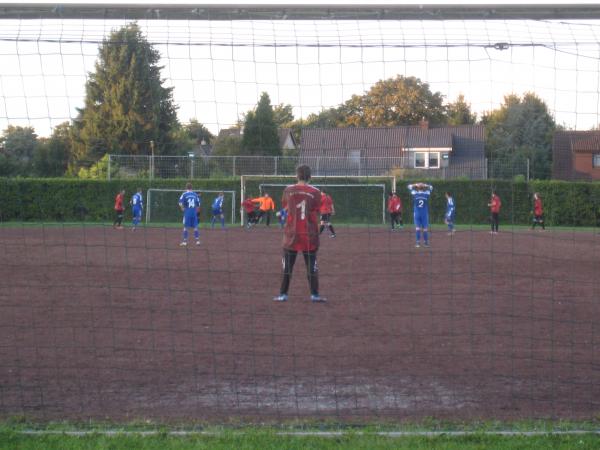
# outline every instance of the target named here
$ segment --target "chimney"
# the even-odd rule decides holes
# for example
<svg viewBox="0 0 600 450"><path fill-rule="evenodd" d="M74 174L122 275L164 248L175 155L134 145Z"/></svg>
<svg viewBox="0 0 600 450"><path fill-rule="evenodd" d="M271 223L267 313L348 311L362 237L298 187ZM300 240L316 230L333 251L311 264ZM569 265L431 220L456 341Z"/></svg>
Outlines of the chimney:
<svg viewBox="0 0 600 450"><path fill-rule="evenodd" d="M429 126L429 124L428 120L424 117L422 117L419 123L419 125L420 129L424 130L428 130Z"/></svg>

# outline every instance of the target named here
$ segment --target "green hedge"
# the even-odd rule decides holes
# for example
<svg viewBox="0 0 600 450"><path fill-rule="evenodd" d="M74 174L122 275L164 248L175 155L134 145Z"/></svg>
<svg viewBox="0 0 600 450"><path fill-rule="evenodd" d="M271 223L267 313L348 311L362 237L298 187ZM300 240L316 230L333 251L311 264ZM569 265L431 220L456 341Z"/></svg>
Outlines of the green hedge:
<svg viewBox="0 0 600 450"><path fill-rule="evenodd" d="M456 205L456 222L470 224L489 223L489 211L488 204L492 189L496 190L502 201L502 207L500 217L501 223L520 225L530 224L532 220L533 192L539 192L544 202L546 224L552 226L600 226L600 183L549 181L516 182L501 180L483 180L479 181L461 180L431 180L427 182L433 185L434 191L432 196L430 210L433 222L443 222L446 202L444 192L448 191L453 194ZM399 181L397 189L403 201L406 219L412 220L410 196L406 186L409 182Z"/></svg>
<svg viewBox="0 0 600 450"><path fill-rule="evenodd" d="M492 180L479 181L459 180L429 180L434 187L430 210L434 224L442 222L445 209L444 191L450 191L454 196L457 208L457 223L487 223L489 214L487 205L492 187L497 190L502 200L501 223L506 224L527 224L531 222L532 192L540 192L544 201L547 225L578 226L600 226L600 183L549 181L516 182ZM0 221L111 221L114 215L113 204L116 193L123 187L126 191L126 200L130 198L139 185L145 193L148 188L167 188L184 189L186 179L158 180L127 180L107 181L68 179L34 179L0 178ZM371 193L348 189L346 196L338 192L333 197L340 213L335 220L362 222L361 217L379 217L380 200ZM240 200L240 178L211 179L194 179L194 188L212 190L235 190ZM406 224L412 221L410 196L407 187L410 181L397 180L397 190L403 201ZM383 179L367 178L363 180L349 178L349 183L386 183L386 190L391 190L391 184ZM253 181L247 185L252 195L258 194L258 181ZM268 179L269 183L290 181L288 177L280 180ZM275 202L279 203L278 194L274 193ZM315 180L318 184L323 180Z"/></svg>
<svg viewBox="0 0 600 450"><path fill-rule="evenodd" d="M126 205L137 188L141 187L145 196L148 188L172 188L184 190L187 181L182 179L158 180L126 180L108 181L69 179L32 179L0 178L0 221L46 221L50 222L91 221L111 221L114 217L114 198L121 188L125 189ZM213 189L234 190L239 193L240 187L239 179L230 178L218 180L209 179L203 180L194 180L194 189Z"/></svg>

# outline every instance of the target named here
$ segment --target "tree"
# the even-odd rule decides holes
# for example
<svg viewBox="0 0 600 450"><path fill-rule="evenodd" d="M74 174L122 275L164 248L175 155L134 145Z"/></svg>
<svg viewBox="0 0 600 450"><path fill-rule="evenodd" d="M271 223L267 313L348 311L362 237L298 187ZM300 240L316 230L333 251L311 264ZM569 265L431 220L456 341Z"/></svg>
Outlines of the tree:
<svg viewBox="0 0 600 450"><path fill-rule="evenodd" d="M108 179L109 157L108 153L99 160L88 168L83 167L77 172L77 177L83 179L87 179L104 180ZM113 164L111 167L111 177L116 178L114 177L118 176L119 168Z"/></svg>
<svg viewBox="0 0 600 450"><path fill-rule="evenodd" d="M64 122L53 129L52 135L47 139L41 140L35 152L33 159L34 172L37 176L46 177L59 177L65 174L73 158L71 128L69 122Z"/></svg>
<svg viewBox="0 0 600 450"><path fill-rule="evenodd" d="M273 111L268 94L263 92L255 110L247 112L242 139L242 153L246 155L258 155L281 156L281 150L279 143L278 130L277 124L275 123Z"/></svg>
<svg viewBox="0 0 600 450"><path fill-rule="evenodd" d="M195 145L201 145L203 140L205 144L211 144L215 138L213 134L202 124L197 121L197 119L191 119L189 123L184 125L183 129L188 137L194 140Z"/></svg>
<svg viewBox="0 0 600 450"><path fill-rule="evenodd" d="M138 25L133 23L113 32L101 44L94 72L90 74L86 86L85 103L74 123L76 150L79 159L96 161L107 153L140 154L150 154L150 140L156 143L155 149L158 154L174 154L177 150L174 145L173 134L178 126L175 107L172 97L172 88L163 88L158 64L160 57L159 52L144 38Z"/></svg>
<svg viewBox="0 0 600 450"><path fill-rule="evenodd" d="M290 124L294 121L293 108L291 104L283 105L285 104L280 104L273 107L273 119L276 124L279 128L290 128Z"/></svg>
<svg viewBox="0 0 600 450"><path fill-rule="evenodd" d="M230 135L225 134L221 137L217 138L214 144L212 154L215 156L236 156L242 154L242 139L240 136Z"/></svg>
<svg viewBox="0 0 600 450"><path fill-rule="evenodd" d="M25 127L9 125L0 138L0 144L3 148L3 153L4 157L2 163L3 168L1 172L7 172L6 175L16 175L27 176L31 175L33 159L34 154L38 145L37 135L32 127Z"/></svg>
<svg viewBox="0 0 600 450"><path fill-rule="evenodd" d="M443 105L443 95L438 92L432 93L428 84L415 77L399 76L378 82L363 96L353 95L341 108L340 112L344 118L343 125L361 127L389 127L405 125L416 125L424 117L433 125L446 123L446 111Z"/></svg>
<svg viewBox="0 0 600 450"><path fill-rule="evenodd" d="M190 123L178 127L174 134L174 140L177 154L187 155L188 153L192 152L202 144L211 144L215 137L205 126L197 121L197 119L190 119Z"/></svg>
<svg viewBox="0 0 600 450"><path fill-rule="evenodd" d="M0 152L0 177L8 177L18 175L18 166L15 161L4 153Z"/></svg>
<svg viewBox="0 0 600 450"><path fill-rule="evenodd" d="M477 115L471 112L471 106L465 100L463 94L460 94L455 102L450 103L446 106L447 112L447 125L464 125L475 124L477 119Z"/></svg>
<svg viewBox="0 0 600 450"><path fill-rule="evenodd" d="M552 140L556 125L553 117L549 114L547 105L533 93L525 93L522 98L513 94L506 96L500 108L484 115L481 122L485 125L486 139L486 155L492 161L507 161L507 166L503 171L510 171L502 176L510 175L515 164L525 164L529 158L531 177L540 179L549 178L551 172ZM499 171L495 174L500 176Z"/></svg>

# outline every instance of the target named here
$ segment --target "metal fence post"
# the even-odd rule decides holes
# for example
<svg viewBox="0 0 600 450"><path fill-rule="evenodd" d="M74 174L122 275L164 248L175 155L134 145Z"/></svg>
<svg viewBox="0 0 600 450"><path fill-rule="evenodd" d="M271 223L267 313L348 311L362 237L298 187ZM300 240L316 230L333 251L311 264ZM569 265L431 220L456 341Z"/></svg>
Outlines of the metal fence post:
<svg viewBox="0 0 600 450"><path fill-rule="evenodd" d="M232 176L236 177L236 156L232 156L233 160L232 169L233 173Z"/></svg>
<svg viewBox="0 0 600 450"><path fill-rule="evenodd" d="M277 175L278 169L278 158L280 157L275 156L274 159L274 175Z"/></svg>
<svg viewBox="0 0 600 450"><path fill-rule="evenodd" d="M485 178L483 179L489 179L489 168L488 159L486 158L485 157L484 162L485 166L484 171Z"/></svg>
<svg viewBox="0 0 600 450"><path fill-rule="evenodd" d="M529 183L530 177L530 160L531 159L527 158L527 178L526 178Z"/></svg>
<svg viewBox="0 0 600 450"><path fill-rule="evenodd" d="M150 167L149 179L152 180L154 176L154 171L155 161L154 156L155 158L154 146L154 142L152 139L150 142L151 151L150 162L149 167L150 165Z"/></svg>

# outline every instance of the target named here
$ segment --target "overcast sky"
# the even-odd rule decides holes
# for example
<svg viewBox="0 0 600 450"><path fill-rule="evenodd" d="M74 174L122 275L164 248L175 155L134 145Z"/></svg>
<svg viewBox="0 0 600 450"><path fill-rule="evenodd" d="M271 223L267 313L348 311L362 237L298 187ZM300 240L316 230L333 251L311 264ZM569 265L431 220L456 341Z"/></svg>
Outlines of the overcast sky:
<svg viewBox="0 0 600 450"><path fill-rule="evenodd" d="M434 22L414 21L153 21L145 20L138 22L147 37L161 53L165 85L174 87L174 96L182 123L194 117L215 132L231 125L256 104L261 92L268 91L273 104L292 104L296 119L342 103L353 94L362 94L379 80L401 75L419 77L451 102L462 93L478 114L498 107L505 94L533 91L545 100L558 122L571 128L587 129L598 124L600 113L600 21L438 21ZM0 21L0 129L10 124L34 126L39 135L48 135L52 127L75 116L77 107L82 107L86 76L94 68L99 42L113 30L123 25L125 21L42 20L24 21ZM494 43L510 43L507 50L494 49Z"/></svg>

